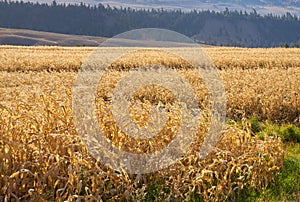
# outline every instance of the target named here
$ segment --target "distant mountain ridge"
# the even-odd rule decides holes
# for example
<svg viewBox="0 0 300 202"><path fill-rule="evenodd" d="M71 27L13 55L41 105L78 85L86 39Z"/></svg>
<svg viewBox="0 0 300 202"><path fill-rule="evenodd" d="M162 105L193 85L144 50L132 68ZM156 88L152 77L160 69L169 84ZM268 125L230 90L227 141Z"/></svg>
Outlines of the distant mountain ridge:
<svg viewBox="0 0 300 202"><path fill-rule="evenodd" d="M100 3L114 7L119 7L144 8L153 8L158 9L162 8L167 9L179 9L184 11L197 10L207 10L222 11L227 8L230 10L247 11L251 11L254 9L260 14L266 14L270 13L278 15L282 15L288 12L300 16L300 0L283 0L285 1L277 0L56 0L57 3L76 4L80 4L81 2L88 5L96 5ZM31 2L36 2L52 4L53 0L27 0Z"/></svg>
<svg viewBox="0 0 300 202"><path fill-rule="evenodd" d="M125 0L120 0L116 2L127 3L146 4L150 5L153 4L164 5L181 4L183 5L187 3L195 3L199 2L206 3L218 3L229 4L248 5L264 5L283 6L300 6L300 0L289 0L285 1L279 0L226 0L228 1L220 0L193 0L183 0L179 1L171 0L129 0L123 1ZM101 2L101 0L97 1Z"/></svg>
<svg viewBox="0 0 300 202"><path fill-rule="evenodd" d="M173 0L115 0L95 0L98 2L115 6L135 6L139 8L145 7L150 8L152 7L157 8L161 7L162 8L189 10L193 10L194 9L198 10L207 9L219 11L229 7L230 10L247 11L254 9L256 9L258 13L263 14L272 13L281 15L287 12L300 16L300 0L288 0L284 1L278 0L226 0L228 1L220 0L183 0L179 1Z"/></svg>

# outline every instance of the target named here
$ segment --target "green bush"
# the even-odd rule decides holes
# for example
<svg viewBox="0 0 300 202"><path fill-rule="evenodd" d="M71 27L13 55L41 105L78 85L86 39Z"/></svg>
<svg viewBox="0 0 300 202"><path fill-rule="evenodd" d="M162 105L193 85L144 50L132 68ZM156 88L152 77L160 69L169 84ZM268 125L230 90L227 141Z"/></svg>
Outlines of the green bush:
<svg viewBox="0 0 300 202"><path fill-rule="evenodd" d="M279 135L282 139L283 141L288 142L294 142L299 143L300 141L300 129L295 126L290 124L291 125L281 126L281 127L279 131Z"/></svg>
<svg viewBox="0 0 300 202"><path fill-rule="evenodd" d="M263 128L262 129L262 125L256 116L254 117L253 117L249 120L251 125L251 131L254 133L256 133L260 132Z"/></svg>
<svg viewBox="0 0 300 202"><path fill-rule="evenodd" d="M256 135L261 139L263 140L265 136L270 136L279 137L281 138L283 142L290 142L299 143L300 141L300 129L296 126L292 124L283 124L281 125L275 124L269 121L260 122L257 117L252 117L249 121L249 122L251 126L251 132Z"/></svg>

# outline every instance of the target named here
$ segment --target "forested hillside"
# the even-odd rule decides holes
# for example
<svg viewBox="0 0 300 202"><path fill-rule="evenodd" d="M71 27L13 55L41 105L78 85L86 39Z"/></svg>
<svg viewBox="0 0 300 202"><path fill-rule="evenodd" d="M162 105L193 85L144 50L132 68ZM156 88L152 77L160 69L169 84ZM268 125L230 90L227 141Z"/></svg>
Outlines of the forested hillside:
<svg viewBox="0 0 300 202"><path fill-rule="evenodd" d="M58 4L54 1L51 5L36 3L13 2L3 1L0 4L0 27L9 28L19 28L60 33L109 37L133 29L150 27L170 29L186 35L193 38L198 42L216 45L223 45L253 47L259 47L288 46L299 46L300 38L300 18L289 13L279 16L270 14L263 16L259 15L254 9L252 12L226 10L221 12L209 11L199 11L183 12L179 10L148 9L114 8L100 4L97 6L91 6L82 4L78 5L74 5Z"/></svg>

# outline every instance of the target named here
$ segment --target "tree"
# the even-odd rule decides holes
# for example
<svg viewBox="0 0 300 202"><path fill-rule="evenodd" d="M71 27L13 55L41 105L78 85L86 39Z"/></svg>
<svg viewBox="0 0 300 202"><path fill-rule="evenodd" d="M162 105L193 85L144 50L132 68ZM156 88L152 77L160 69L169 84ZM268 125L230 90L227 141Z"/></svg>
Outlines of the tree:
<svg viewBox="0 0 300 202"><path fill-rule="evenodd" d="M54 0L51 5L55 7L56 5L57 7L57 2Z"/></svg>

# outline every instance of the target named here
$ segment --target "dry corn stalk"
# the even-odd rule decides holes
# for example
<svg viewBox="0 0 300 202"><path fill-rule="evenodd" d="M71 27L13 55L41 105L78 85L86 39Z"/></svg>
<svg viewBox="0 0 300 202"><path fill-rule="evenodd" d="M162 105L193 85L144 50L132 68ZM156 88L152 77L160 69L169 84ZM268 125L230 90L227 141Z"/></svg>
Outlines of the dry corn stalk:
<svg viewBox="0 0 300 202"><path fill-rule="evenodd" d="M49 47L27 48L6 46L1 48L1 56L0 91L0 197L4 200L29 200L33 201L52 200L58 201L83 199L89 201L140 200L145 199L155 190L157 200L180 200L187 199L196 193L204 200L212 201L223 200L229 197L237 197L240 190L247 186L249 188L261 187L271 183L283 162L283 153L281 141L270 137L262 141L235 126L225 126L222 139L210 155L202 159L197 152L210 123L204 119L199 125L199 134L191 149L181 161L164 170L146 175L129 175L123 172L117 172L100 164L89 154L77 135L73 121L71 108L72 98L71 90L79 67L83 59L92 49ZM273 118L279 121L290 121L299 118L299 52L295 51L288 52L284 49L267 50L259 49L259 53L268 52L258 65L251 56L260 57L253 49L207 49L220 71L227 92L228 116L235 118L256 114L264 118ZM109 102L115 83L126 68L133 67L138 64L130 63L130 58L124 58L123 62L119 61L112 65L112 71L107 73L107 82L99 85L96 103L99 111L99 122L111 137L113 143L119 147L123 140L123 148L130 150L127 136L112 136L118 132L109 113ZM175 127L180 121L174 99L170 93L155 87L139 91L135 96L141 104L132 106L132 120L144 126L147 121L148 106L160 104L169 109L171 120L167 128ZM202 83L192 70L185 67L184 61L179 60L173 61L167 57L157 57L157 62L173 66L192 84L204 109L207 104L207 93ZM145 147L145 143L140 143L135 152L152 152L151 147ZM162 140L172 137L172 133L167 132L163 138L152 140L163 148ZM270 56L275 53L285 55L281 61ZM146 58L153 53L140 53L140 58ZM298 58L289 62L288 58L293 56ZM152 95L157 91L162 92L156 97ZM209 120L209 113L205 119ZM273 67L275 60L277 65Z"/></svg>

